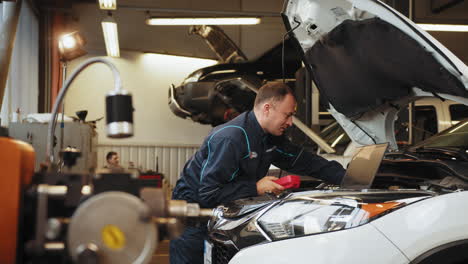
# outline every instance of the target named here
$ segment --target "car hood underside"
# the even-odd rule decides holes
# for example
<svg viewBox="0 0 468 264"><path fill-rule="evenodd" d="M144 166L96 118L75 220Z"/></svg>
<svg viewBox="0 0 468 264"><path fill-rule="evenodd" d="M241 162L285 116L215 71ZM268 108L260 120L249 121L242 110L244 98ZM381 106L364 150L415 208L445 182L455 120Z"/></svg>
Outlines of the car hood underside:
<svg viewBox="0 0 468 264"><path fill-rule="evenodd" d="M399 109L408 103L421 97L436 97L450 99L468 105L468 71L466 65L427 33L386 5L377 1L316 0L287 1L283 15L285 23L303 54L303 58L321 94L328 102L330 111L354 141L363 144L390 142L391 148L397 148L393 133L393 122Z"/></svg>
<svg viewBox="0 0 468 264"><path fill-rule="evenodd" d="M314 70L315 80L322 92L337 111L350 118L356 117L387 102L396 100L412 94L411 87L418 87L427 92L434 93L444 93L468 98L468 93L463 83L438 63L430 53L422 49L417 42L390 24L378 18L372 18L361 21L346 20L334 29L323 39L306 52L305 57L314 64L310 65Z"/></svg>

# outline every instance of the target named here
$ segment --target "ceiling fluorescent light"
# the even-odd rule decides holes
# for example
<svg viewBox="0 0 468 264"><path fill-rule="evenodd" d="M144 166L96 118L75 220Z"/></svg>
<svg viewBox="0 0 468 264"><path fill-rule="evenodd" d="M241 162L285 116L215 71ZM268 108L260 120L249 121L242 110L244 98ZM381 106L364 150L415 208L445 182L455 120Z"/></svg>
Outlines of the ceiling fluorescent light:
<svg viewBox="0 0 468 264"><path fill-rule="evenodd" d="M221 17L215 18L165 18L151 17L146 19L146 23L149 25L166 25L170 26L185 25L254 25L260 23L261 19L256 17L238 17L226 18L228 17L222 18Z"/></svg>
<svg viewBox="0 0 468 264"><path fill-rule="evenodd" d="M105 10L115 10L117 9L117 5L116 0L98 0L100 9Z"/></svg>
<svg viewBox="0 0 468 264"><path fill-rule="evenodd" d="M102 26L105 43L107 54L108 56L115 57L120 57L119 46L118 35L117 24L113 18L111 17L113 16L108 16L101 22Z"/></svg>
<svg viewBox="0 0 468 264"><path fill-rule="evenodd" d="M461 32L468 32L468 25L464 25L438 24L416 24L419 26L423 29L427 31L442 31Z"/></svg>

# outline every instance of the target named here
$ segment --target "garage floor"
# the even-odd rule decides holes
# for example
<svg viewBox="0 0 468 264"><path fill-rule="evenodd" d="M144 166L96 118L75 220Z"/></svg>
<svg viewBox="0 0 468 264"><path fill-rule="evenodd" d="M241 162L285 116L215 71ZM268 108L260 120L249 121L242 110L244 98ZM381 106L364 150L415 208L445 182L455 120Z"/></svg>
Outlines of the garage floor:
<svg viewBox="0 0 468 264"><path fill-rule="evenodd" d="M169 264L169 240L164 240L159 243L158 248L153 256L152 260L151 260L150 264Z"/></svg>

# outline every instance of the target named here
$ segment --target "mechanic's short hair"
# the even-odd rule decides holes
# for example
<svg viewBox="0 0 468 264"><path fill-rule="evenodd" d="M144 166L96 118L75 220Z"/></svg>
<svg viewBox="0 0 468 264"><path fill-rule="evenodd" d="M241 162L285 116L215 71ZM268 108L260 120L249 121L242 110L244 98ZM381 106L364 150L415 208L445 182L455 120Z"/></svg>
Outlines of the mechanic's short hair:
<svg viewBox="0 0 468 264"><path fill-rule="evenodd" d="M284 83L280 82L271 82L264 85L259 89L256 97L255 100L254 106L256 107L265 102L270 100L275 102L282 101L287 94L292 94L290 95L294 96L293 92L289 86Z"/></svg>
<svg viewBox="0 0 468 264"><path fill-rule="evenodd" d="M113 151L109 151L111 152L108 152L106 156L106 160L110 160L114 155L117 155L117 153Z"/></svg>

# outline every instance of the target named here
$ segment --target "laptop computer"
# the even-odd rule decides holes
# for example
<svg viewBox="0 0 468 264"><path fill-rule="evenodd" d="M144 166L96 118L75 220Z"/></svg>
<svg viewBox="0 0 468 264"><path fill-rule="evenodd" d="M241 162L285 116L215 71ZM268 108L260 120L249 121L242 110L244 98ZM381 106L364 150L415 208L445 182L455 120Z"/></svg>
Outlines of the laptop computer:
<svg viewBox="0 0 468 264"><path fill-rule="evenodd" d="M383 144L369 145L367 146L359 147L357 153L353 157L349 164L344 177L341 183L340 187L344 189L366 189L370 188L386 151L388 147L388 142Z"/></svg>

